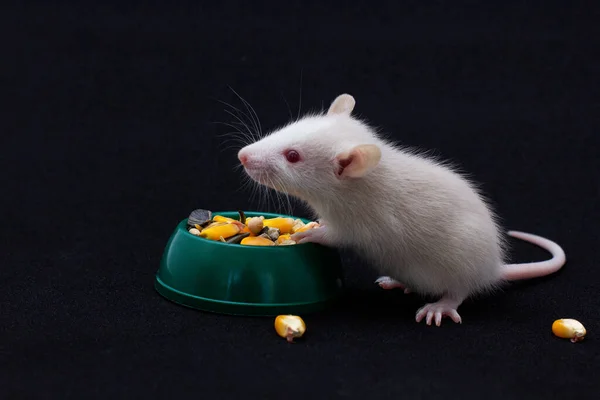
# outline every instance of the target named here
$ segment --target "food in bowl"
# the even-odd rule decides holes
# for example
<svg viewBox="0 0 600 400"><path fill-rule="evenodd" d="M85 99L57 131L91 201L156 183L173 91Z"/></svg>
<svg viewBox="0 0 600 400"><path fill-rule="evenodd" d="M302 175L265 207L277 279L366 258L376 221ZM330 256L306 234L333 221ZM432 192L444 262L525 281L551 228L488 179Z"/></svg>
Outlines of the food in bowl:
<svg viewBox="0 0 600 400"><path fill-rule="evenodd" d="M313 221L306 223L299 219L282 216L267 218L260 216L246 218L244 211L238 211L239 219L230 218L219 215L214 215L210 210L198 209L189 214L187 230L190 234L210 240L245 246L275 246L296 245L295 241L291 239L291 235L311 229L320 228L320 223Z"/></svg>

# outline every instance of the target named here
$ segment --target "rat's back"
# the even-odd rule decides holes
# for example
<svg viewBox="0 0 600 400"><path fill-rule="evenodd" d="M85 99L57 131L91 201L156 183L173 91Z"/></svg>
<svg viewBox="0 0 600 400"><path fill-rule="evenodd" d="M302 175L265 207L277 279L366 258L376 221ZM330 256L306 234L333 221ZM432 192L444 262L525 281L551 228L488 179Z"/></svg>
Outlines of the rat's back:
<svg viewBox="0 0 600 400"><path fill-rule="evenodd" d="M353 187L345 193L337 207L331 207L326 218L339 226L340 241L361 250L381 268L381 272L403 282L414 290L435 295L439 295L451 291L467 291L466 295L492 288L499 279L503 255L503 247L493 214L473 185L454 170L430 158L390 144L379 144L382 151L380 164L364 178L353 182Z"/></svg>

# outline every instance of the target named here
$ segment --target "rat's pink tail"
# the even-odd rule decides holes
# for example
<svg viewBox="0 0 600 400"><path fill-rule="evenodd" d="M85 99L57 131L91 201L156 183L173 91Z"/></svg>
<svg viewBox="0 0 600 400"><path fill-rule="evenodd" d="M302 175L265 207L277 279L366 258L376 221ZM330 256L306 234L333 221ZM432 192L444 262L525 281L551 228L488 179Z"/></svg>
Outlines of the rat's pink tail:
<svg viewBox="0 0 600 400"><path fill-rule="evenodd" d="M565 253L561 247L556 243L548 239L535 235L527 233L515 231L509 231L508 235L528 242L539 246L551 253L553 257L549 260L538 262L505 265L503 274L503 278L510 281L530 279L549 275L556 272L562 268L566 261Z"/></svg>

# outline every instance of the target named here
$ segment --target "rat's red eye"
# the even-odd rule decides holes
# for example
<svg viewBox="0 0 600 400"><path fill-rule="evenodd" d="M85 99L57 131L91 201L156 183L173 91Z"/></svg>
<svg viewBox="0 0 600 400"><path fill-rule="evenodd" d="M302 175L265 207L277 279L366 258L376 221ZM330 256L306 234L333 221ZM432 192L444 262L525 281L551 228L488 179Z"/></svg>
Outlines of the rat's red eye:
<svg viewBox="0 0 600 400"><path fill-rule="evenodd" d="M285 152L285 156L288 162L293 163L300 161L300 156L298 152L294 150L289 150Z"/></svg>

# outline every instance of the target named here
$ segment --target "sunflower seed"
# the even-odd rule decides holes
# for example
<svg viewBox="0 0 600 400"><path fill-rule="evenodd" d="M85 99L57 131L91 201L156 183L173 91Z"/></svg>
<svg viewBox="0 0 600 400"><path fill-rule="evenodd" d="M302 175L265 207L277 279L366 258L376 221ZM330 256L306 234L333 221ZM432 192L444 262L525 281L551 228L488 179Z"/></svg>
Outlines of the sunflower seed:
<svg viewBox="0 0 600 400"><path fill-rule="evenodd" d="M192 226L197 225L202 226L212 221L212 212L208 210L200 209L196 209L189 214L188 220L188 224Z"/></svg>

